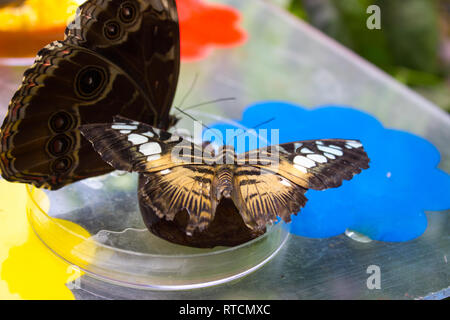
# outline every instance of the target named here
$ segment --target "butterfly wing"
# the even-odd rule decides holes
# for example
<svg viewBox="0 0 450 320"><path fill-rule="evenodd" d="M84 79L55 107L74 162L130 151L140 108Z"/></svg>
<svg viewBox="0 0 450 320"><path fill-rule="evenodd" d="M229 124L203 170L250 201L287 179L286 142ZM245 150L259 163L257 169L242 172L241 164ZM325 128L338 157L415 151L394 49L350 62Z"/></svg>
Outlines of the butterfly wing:
<svg viewBox="0 0 450 320"><path fill-rule="evenodd" d="M234 177L234 189L233 200L240 211L246 224L253 229L260 229L268 223L275 222L278 215L286 222L290 221L291 214L295 214L305 205L307 200L304 194L308 189L322 190L340 186L343 180L349 180L356 174L369 167L369 159L360 142L355 140L327 139L295 142L254 150L240 155Z"/></svg>
<svg viewBox="0 0 450 320"><path fill-rule="evenodd" d="M269 171L280 175L302 187L308 189L323 190L338 187L342 184L343 180L348 180L352 179L354 175L358 174L364 169L369 168L369 159L360 141L356 140L330 139L302 141L278 145L251 151L240 156L240 163L251 163L257 167L265 169Z"/></svg>
<svg viewBox="0 0 450 320"><path fill-rule="evenodd" d="M213 219L218 202L213 195L213 184L216 168L205 164L201 155L203 151L201 147L180 137L154 127L120 117L116 117L114 124L90 124L81 126L80 131L92 144L94 148L104 160L118 170L133 171L144 174L146 181L139 191L139 195L146 205L155 211L158 217L173 220L178 212L184 209L188 211L190 219L186 229L187 234L191 234L197 229L204 230Z"/></svg>
<svg viewBox="0 0 450 320"><path fill-rule="evenodd" d="M38 54L34 65L25 72L22 84L11 100L0 134L0 167L3 177L8 180L28 183L52 189L56 189L74 181L108 172L112 170L80 135L79 126L86 123L110 122L113 116L119 114L158 126L167 127L171 123L168 114L175 91L179 68L179 37L175 1L100 1L87 1L80 7L78 19L80 27L68 27L65 41L56 41L42 49ZM105 31L116 25L120 37L112 36ZM143 50L137 50L139 40Z"/></svg>
<svg viewBox="0 0 450 320"><path fill-rule="evenodd" d="M189 220L185 232L191 236L196 229L202 231L206 229L214 218L214 214L218 203L216 199L213 195L213 183L215 174L215 170L212 166L193 165L188 166L179 166L149 174L144 174L146 181L144 185L139 191L140 198L144 200L143 203L152 208L159 218L164 218L170 221L174 219L176 214L186 208L189 215Z"/></svg>
<svg viewBox="0 0 450 320"><path fill-rule="evenodd" d="M157 119L144 119L146 123L166 129L170 109L175 93L179 74L180 62L180 46L178 18L175 0L138 0L116 1L98 1L88 1L81 5L74 22L67 26L65 42L73 46L86 48L100 55L126 71L130 78L134 80L148 97L148 105L153 111Z"/></svg>
<svg viewBox="0 0 450 320"><path fill-rule="evenodd" d="M104 161L108 163L117 170L130 171L144 173L157 172L179 166L204 164L202 156L203 151L201 147L181 137L160 129L135 121L121 117L114 117L114 123L89 124L80 126L80 130L86 139L90 141L94 149L100 154Z"/></svg>
<svg viewBox="0 0 450 320"><path fill-rule="evenodd" d="M233 180L234 185L232 198L236 206L240 212L245 224L253 230L261 230L265 228L268 223L273 223L277 221L277 216L280 216L285 222L289 222L291 214L295 214L305 205L307 200L304 195L306 189L291 182L282 176L258 167L248 166L238 166L235 170Z"/></svg>

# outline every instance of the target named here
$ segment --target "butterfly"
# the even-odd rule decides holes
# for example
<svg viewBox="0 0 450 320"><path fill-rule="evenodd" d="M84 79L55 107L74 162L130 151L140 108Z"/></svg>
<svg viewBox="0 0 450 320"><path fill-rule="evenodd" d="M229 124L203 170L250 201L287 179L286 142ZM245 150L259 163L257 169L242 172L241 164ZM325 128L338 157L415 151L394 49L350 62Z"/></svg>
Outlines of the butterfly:
<svg viewBox="0 0 450 320"><path fill-rule="evenodd" d="M304 193L309 189L322 190L340 186L343 180L350 180L356 174L369 167L369 159L360 141L356 140L331 139L303 141L281 144L253 150L242 154L236 154L233 146L224 146L217 148L210 144L200 146L187 139L139 122L116 116L114 123L92 124L82 126L81 131L105 161L118 170L138 172L145 179L139 189L139 197L162 219L173 220L179 211L186 209L190 217L185 230L187 235L193 235L195 231L203 232L212 223L218 205L222 199L232 199L246 226L252 230L264 230L266 225L278 221L278 217L289 223L292 214L297 214L307 201Z"/></svg>
<svg viewBox="0 0 450 320"><path fill-rule="evenodd" d="M88 123L111 122L114 115L122 115L166 130L178 120L168 114L176 91L180 65L180 41L178 19L175 0L89 0L78 8L75 20L67 26L64 41L55 41L39 51L33 65L25 71L22 83L12 98L0 132L0 167L2 175L6 180L27 183L50 189L58 189L69 183L88 177L104 174L113 170L92 148L89 142L82 137L79 130L80 125Z"/></svg>

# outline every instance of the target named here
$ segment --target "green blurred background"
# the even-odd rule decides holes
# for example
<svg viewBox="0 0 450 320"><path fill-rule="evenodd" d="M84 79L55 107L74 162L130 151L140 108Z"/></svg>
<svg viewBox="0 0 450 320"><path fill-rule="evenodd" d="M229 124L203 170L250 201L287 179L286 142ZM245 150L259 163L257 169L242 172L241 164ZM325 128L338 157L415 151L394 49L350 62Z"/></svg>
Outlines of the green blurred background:
<svg viewBox="0 0 450 320"><path fill-rule="evenodd" d="M450 113L450 0L271 0L306 21L328 35L385 71L401 82L415 90ZM366 22L370 15L366 10L371 5L377 5L380 9L381 29L369 30L366 26Z"/></svg>

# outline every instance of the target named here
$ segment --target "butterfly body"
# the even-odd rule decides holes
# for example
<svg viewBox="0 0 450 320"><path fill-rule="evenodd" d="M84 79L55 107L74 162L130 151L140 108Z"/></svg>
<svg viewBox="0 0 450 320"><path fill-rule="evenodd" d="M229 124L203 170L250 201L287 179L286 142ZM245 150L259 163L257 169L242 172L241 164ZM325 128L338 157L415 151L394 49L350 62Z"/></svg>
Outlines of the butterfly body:
<svg viewBox="0 0 450 320"><path fill-rule="evenodd" d="M217 201L220 201L222 197L231 198L233 189L233 179L235 167L231 165L222 165L217 167L214 176L213 188L216 191L212 193L216 195Z"/></svg>
<svg viewBox="0 0 450 320"><path fill-rule="evenodd" d="M179 38L178 21L175 0L89 0L79 7L75 21L67 27L64 41L55 41L39 51L33 65L25 71L22 83L12 98L0 132L0 167L2 176L9 181L31 183L39 187L58 189L71 182L113 171L112 167L105 163L80 134L79 127L84 124L112 121L114 115L122 115L166 130L177 121L168 115L176 89L179 71Z"/></svg>
<svg viewBox="0 0 450 320"><path fill-rule="evenodd" d="M343 180L349 180L363 169L368 168L369 159L360 142L356 140L330 139L302 141L266 147L237 155L233 147L225 146L215 150L213 145L201 146L183 138L138 122L118 117L113 124L94 124L82 126L81 131L105 161L117 169L140 173L139 195L141 206L149 209L158 217L167 221L175 221L178 213L186 210L189 218L184 231L189 236L208 231L215 218L217 209L222 201L231 199L245 225L248 229L260 234L270 224L278 221L278 217L289 223L292 214L297 214L307 201L305 194L308 189L322 190L340 186Z"/></svg>
<svg viewBox="0 0 450 320"><path fill-rule="evenodd" d="M157 214L155 210L148 204L148 200L139 191L138 196L139 206L144 223L150 232L161 238L177 244L201 248L212 248L218 246L235 246L247 242L260 236L266 232L265 228L258 230L253 230L246 226L238 210L232 200L228 198L222 198L217 207L214 218L207 228L203 232L196 231L189 235L185 232L189 223L190 215L186 209L182 210L176 214L173 220L169 220ZM147 174L139 174L139 179L138 190L142 190L148 180Z"/></svg>

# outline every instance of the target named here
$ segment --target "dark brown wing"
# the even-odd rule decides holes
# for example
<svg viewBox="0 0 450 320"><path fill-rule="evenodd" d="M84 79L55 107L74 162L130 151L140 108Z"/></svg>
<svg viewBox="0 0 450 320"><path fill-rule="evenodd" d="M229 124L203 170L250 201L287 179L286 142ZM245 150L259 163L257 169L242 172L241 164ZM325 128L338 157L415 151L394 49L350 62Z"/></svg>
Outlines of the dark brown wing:
<svg viewBox="0 0 450 320"><path fill-rule="evenodd" d="M180 64L180 41L176 0L153 0L99 1L88 1L81 5L75 21L67 26L65 42L73 46L86 48L100 55L121 68L138 84L149 100L148 107L154 109L154 119L135 119L167 130L169 112L174 98L178 80ZM123 116L130 117L127 113L122 113Z"/></svg>
<svg viewBox="0 0 450 320"><path fill-rule="evenodd" d="M31 183L39 187L56 189L74 181L108 172L112 170L80 135L79 126L86 123L111 122L113 117L118 114L157 126L166 128L171 122L168 115L175 91L179 69L179 45L178 22L174 0L107 1L91 0L82 5L76 23L66 31L67 40L53 42L39 52L34 65L25 72L22 84L11 100L0 134L0 167L2 175L6 180ZM119 35L113 34L115 29Z"/></svg>

